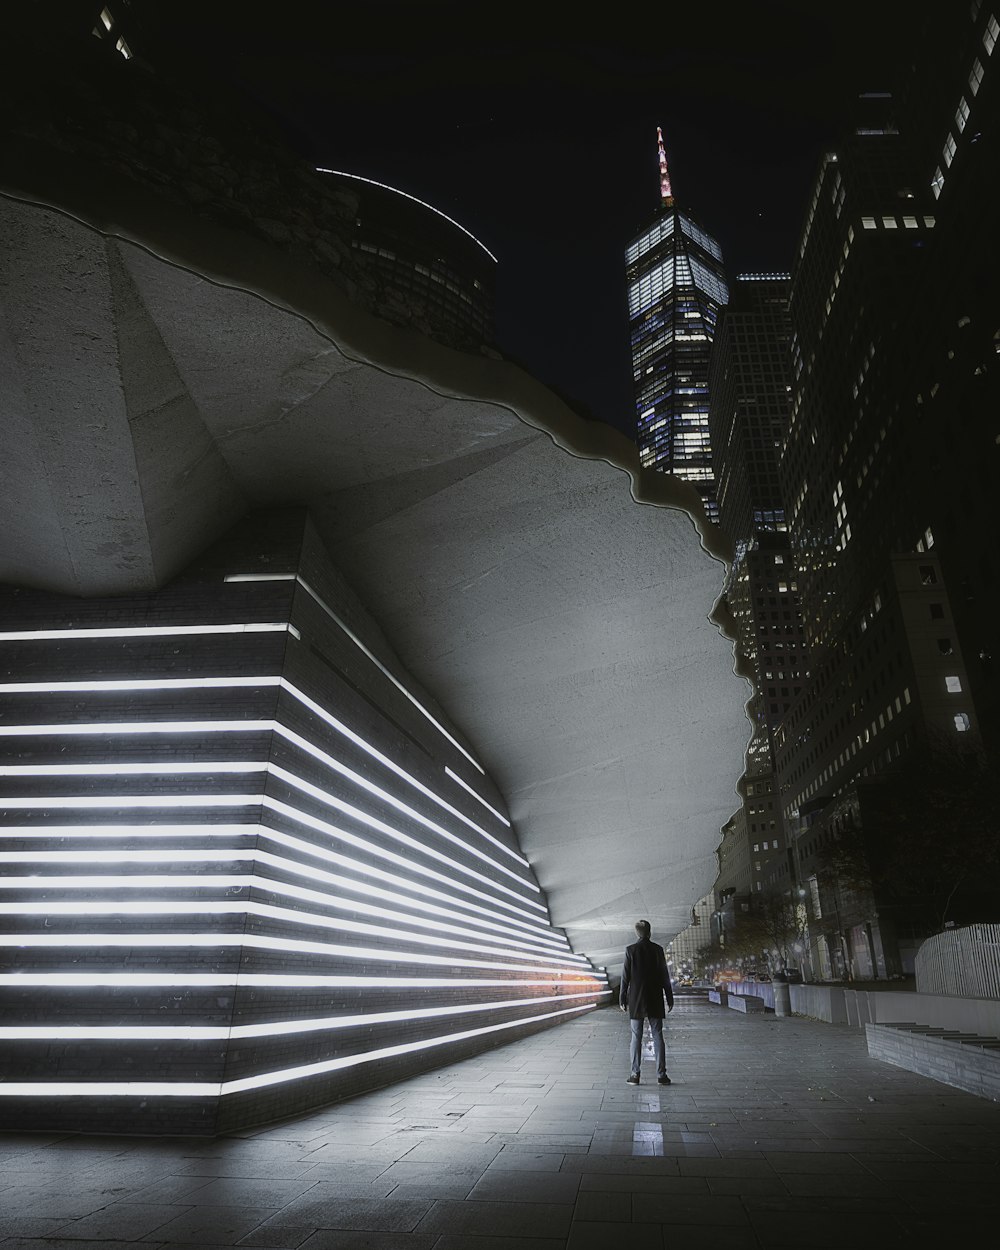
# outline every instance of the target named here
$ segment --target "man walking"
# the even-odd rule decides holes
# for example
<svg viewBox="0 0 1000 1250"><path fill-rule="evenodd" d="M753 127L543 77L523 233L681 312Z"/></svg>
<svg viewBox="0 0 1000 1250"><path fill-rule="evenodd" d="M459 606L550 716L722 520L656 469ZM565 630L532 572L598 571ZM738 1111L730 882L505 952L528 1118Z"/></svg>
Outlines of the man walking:
<svg viewBox="0 0 1000 1250"><path fill-rule="evenodd" d="M659 1085L668 1085L672 1082L666 1073L663 1028L665 997L667 1013L673 1010L673 993L663 947L650 941L651 927L647 919L635 922L635 930L639 940L626 948L620 994L620 1008L629 1013L631 1030L631 1071L627 1081L631 1084L640 1084L643 1020L648 1019L652 1036Z"/></svg>

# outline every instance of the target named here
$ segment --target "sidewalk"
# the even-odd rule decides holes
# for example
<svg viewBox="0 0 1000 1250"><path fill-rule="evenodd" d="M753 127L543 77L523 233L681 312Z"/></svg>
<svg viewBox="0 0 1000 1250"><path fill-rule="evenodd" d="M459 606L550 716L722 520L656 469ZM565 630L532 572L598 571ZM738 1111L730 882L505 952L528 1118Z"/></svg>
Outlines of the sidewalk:
<svg viewBox="0 0 1000 1250"><path fill-rule="evenodd" d="M863 1032L802 1019L742 1015L691 997L681 999L668 1021L669 1087L659 1087L650 1061L638 1088L626 1085L628 1027L621 1013L609 1008L466 1062L295 1120L226 1139L139 1139L0 1134L0 1250L64 1250L134 1244L147 1250L244 1245L264 1250L608 1250L628 1246L705 1248L927 1246L996 1228L996 1183L1000 1178L1000 1107L869 1059Z"/></svg>

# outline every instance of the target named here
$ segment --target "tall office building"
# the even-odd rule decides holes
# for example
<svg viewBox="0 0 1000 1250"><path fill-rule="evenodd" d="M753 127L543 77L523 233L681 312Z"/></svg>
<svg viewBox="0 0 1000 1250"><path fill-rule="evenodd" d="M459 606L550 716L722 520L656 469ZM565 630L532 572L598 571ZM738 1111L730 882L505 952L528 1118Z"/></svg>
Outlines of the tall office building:
<svg viewBox="0 0 1000 1250"><path fill-rule="evenodd" d="M753 671L756 689L747 707L754 731L747 750L741 805L724 831L717 891L720 907L738 923L740 907L760 893L774 862L788 854L774 778L773 733L808 675L798 586L791 558L778 467L789 416L790 274L739 274L728 306L721 311L709 371L710 410L709 421L721 524L733 540L735 555L725 589L741 651Z"/></svg>
<svg viewBox="0 0 1000 1250"><path fill-rule="evenodd" d="M662 133L657 129L661 204L655 218L629 243L626 253L629 331L641 466L666 472L694 483L712 520L718 519L708 418L709 404L708 363L719 311L729 301L720 245L687 210L678 209L673 196Z"/></svg>
<svg viewBox="0 0 1000 1250"><path fill-rule="evenodd" d="M774 739L783 817L795 848L789 874L776 871L772 888L808 887L815 968L821 974L884 975L907 967L905 950L942 919L912 894L902 893L891 872L875 872L872 893L844 888L833 867L835 845L858 834L869 862L889 864L893 796L907 797L899 775L929 769L939 778L957 761L975 761L982 741L997 740L997 678L993 662L998 578L992 514L999 482L996 452L997 356L996 142L998 105L994 52L1000 33L996 12L978 3L936 14L932 60L918 68L903 94L871 93L860 98L858 122L821 164L801 241L792 290L792 412L781 467L793 559L812 653L811 678L782 720ZM952 835L940 832L926 866L941 881ZM980 898L966 885L970 918L979 918Z"/></svg>

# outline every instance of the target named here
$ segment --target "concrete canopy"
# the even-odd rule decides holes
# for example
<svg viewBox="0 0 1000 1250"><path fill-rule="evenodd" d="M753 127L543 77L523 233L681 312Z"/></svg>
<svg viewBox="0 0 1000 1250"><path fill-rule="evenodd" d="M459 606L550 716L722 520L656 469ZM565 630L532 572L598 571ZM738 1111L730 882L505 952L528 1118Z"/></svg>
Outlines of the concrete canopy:
<svg viewBox="0 0 1000 1250"><path fill-rule="evenodd" d="M166 210L132 187L107 200L82 188L76 198L62 185L0 198L4 256L0 366L5 432L0 498L0 579L83 595L135 591L164 583L251 506L306 502L336 562L382 627L404 664L467 733L505 795L522 844L548 897L553 920L597 965L615 966L640 914L664 940L687 924L692 904L712 885L719 831L732 812L748 733L745 681L734 674L732 644L710 619L725 574L721 536L696 529L697 496L681 483L641 472L628 440L576 417L550 392L510 364L456 352L362 314L330 283L279 251Z"/></svg>

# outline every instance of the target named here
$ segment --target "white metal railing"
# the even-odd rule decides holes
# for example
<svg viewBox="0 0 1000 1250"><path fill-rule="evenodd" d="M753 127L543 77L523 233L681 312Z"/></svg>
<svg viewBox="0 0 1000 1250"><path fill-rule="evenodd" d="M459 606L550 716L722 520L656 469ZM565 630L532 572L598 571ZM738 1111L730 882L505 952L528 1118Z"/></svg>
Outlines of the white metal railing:
<svg viewBox="0 0 1000 1250"><path fill-rule="evenodd" d="M964 928L945 931L926 940L918 950L915 961L916 990L921 993L1000 999L1000 924L975 924Z"/></svg>

